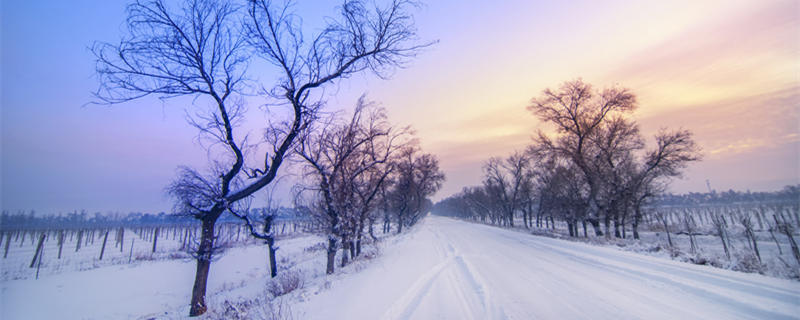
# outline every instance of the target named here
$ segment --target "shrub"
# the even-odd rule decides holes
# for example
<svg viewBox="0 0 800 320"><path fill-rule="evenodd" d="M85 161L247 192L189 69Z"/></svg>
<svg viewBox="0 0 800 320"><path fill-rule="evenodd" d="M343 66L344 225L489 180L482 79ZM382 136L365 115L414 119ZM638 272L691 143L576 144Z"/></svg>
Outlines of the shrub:
<svg viewBox="0 0 800 320"><path fill-rule="evenodd" d="M225 300L221 308L216 308L212 310L222 310L220 311L212 311L207 314L208 319L242 320L249 319L284 320L290 320L294 318L289 306L282 301L263 301L260 299L249 300L234 302Z"/></svg>
<svg viewBox="0 0 800 320"><path fill-rule="evenodd" d="M324 250L326 249L326 245L324 242L320 242L311 246L304 248L304 252L312 252Z"/></svg>
<svg viewBox="0 0 800 320"><path fill-rule="evenodd" d="M274 297L278 297L289 293L304 286L304 281L303 274L296 270L286 270L267 283L266 291Z"/></svg>
<svg viewBox="0 0 800 320"><path fill-rule="evenodd" d="M731 268L732 270L746 272L764 274L766 270L766 266L758 260L754 253L748 251L746 252L739 252L735 253Z"/></svg>

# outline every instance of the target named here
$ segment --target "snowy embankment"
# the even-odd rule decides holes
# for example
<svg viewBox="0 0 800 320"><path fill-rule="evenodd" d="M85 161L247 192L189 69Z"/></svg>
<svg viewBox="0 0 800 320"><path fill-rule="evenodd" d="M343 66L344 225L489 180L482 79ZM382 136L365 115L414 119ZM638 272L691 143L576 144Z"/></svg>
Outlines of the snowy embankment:
<svg viewBox="0 0 800 320"><path fill-rule="evenodd" d="M360 260L330 276L324 275L324 247L318 244L322 239L310 236L280 241L279 260L283 266L300 271L305 279L303 287L277 299L271 305L283 306L282 318L307 319L567 319L585 318L598 319L642 318L651 319L697 318L708 319L791 319L800 316L800 282L677 262L614 249L542 237L430 215L406 234L381 241L383 255L368 261ZM39 279L12 280L1 282L0 319L51 319L184 318L187 312L195 265L191 260L145 261L136 265L103 267L85 271L48 275ZM265 289L270 280L266 277L265 248L261 245L229 249L211 268L208 300L211 308L206 318L228 318L257 319L273 312L264 309L264 301L272 299Z"/></svg>

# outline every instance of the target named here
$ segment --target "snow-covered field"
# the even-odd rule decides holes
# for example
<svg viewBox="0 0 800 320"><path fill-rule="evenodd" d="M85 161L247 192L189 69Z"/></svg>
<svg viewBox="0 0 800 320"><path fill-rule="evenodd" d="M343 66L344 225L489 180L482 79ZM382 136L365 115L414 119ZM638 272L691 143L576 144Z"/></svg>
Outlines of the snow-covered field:
<svg viewBox="0 0 800 320"><path fill-rule="evenodd" d="M284 317L298 319L584 319L664 319L687 318L710 319L790 319L800 317L800 282L683 263L604 247L543 237L431 215L404 235L385 239L380 244L381 256L359 261L331 276L324 276L324 252L318 244L322 239L311 235L280 241L279 259L283 265L300 271L305 280L302 288L279 298ZM5 280L1 283L0 319L53 319L180 318L186 315L195 266L192 260L143 261L139 264L106 266L84 271L74 271L46 275L39 279ZM243 318L259 318L258 304L244 302L271 298L265 291L269 280L266 276L264 245L231 248L211 268L208 299L211 310L207 318L231 318L230 308Z"/></svg>
<svg viewBox="0 0 800 320"><path fill-rule="evenodd" d="M42 276L38 279L5 280L0 285L0 319L120 319L181 318L188 313L188 306L196 265L192 259L171 259L167 260L155 260L123 265L110 265L82 271L72 271ZM212 308L217 307L227 300L243 299L263 293L268 276L266 264L267 255L265 245L252 245L228 249L221 258L212 264L208 287L208 301ZM312 262L301 259L312 254L305 249L321 241L318 237L304 236L279 241L278 261L291 262L295 268L306 268Z"/></svg>
<svg viewBox="0 0 800 320"><path fill-rule="evenodd" d="M582 227L577 237L570 236L565 221L556 221L555 228L534 228L526 229L520 218L513 228L502 227L525 233L533 233L537 235L604 246L615 247L624 250L681 261L699 264L706 264L725 269L762 274L774 277L800 280L800 265L793 255L789 239L782 233L776 231L772 234L767 230L755 228L754 232L761 258L759 262L749 241L744 234L744 230L739 226L730 227L727 231L731 238L728 242L730 253L730 259L725 253L720 239L709 226L696 228L694 233L696 250L692 253L689 236L682 225L671 225L669 237L674 245L670 248L667 235L660 224L654 225L645 225L640 229L640 240L633 239L632 231L627 230L627 239L613 237L613 231L607 236L595 236L589 225L588 237L584 237ZM468 220L474 224L479 222ZM799 235L795 234L795 240Z"/></svg>
<svg viewBox="0 0 800 320"><path fill-rule="evenodd" d="M171 226L161 227L158 238L153 236L153 227L137 229L125 228L122 244L116 240L118 228L84 230L82 237L78 237L76 230L47 230L41 256L31 269L30 264L35 253L42 231L8 231L5 235L10 237L1 237L3 242L0 246L0 280L14 280L35 278L37 274L41 276L72 271L82 271L114 265L135 264L149 261L188 258L188 254L184 247L196 246L195 235L200 228L196 225L189 226ZM227 223L218 225L218 236L217 245L225 247L235 247L257 244L256 239L249 237L242 226ZM277 223L276 228L278 237L292 236L303 231L291 223ZM60 231L64 232L64 240L59 257L58 235ZM104 234L108 231L105 250L103 250ZM186 231L191 231L192 235L185 239ZM81 238L80 247L77 239ZM103 258L99 259L102 251Z"/></svg>

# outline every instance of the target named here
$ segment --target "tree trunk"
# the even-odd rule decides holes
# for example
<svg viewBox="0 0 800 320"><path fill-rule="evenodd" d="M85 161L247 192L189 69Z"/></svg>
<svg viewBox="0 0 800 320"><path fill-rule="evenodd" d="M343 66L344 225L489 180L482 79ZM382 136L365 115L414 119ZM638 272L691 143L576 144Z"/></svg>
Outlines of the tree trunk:
<svg viewBox="0 0 800 320"><path fill-rule="evenodd" d="M211 214L212 216L202 220L202 227L200 244L196 253L196 258L197 264L195 281L194 283L190 307L190 316L198 316L204 314L207 310L205 298L207 283L213 251L214 241L214 229L217 215Z"/></svg>
<svg viewBox="0 0 800 320"><path fill-rule="evenodd" d="M593 219L587 219L587 220L592 226L595 232L595 235L598 236L603 236L603 232L601 230L599 220L591 218Z"/></svg>
<svg viewBox="0 0 800 320"><path fill-rule="evenodd" d="M527 212L523 212L523 221L525 228L528 228L528 217Z"/></svg>
<svg viewBox="0 0 800 320"><path fill-rule="evenodd" d="M272 233L273 228L273 223L274 215L268 215L264 220L264 225L263 230L266 237L265 241L268 247L268 261L270 268L270 274L273 279L277 276L277 272L276 253L277 249L274 245L275 239Z"/></svg>
<svg viewBox="0 0 800 320"><path fill-rule="evenodd" d="M353 250L352 249L353 257L356 257L360 255L361 251L361 244L365 223L365 219L362 218L356 230L357 234Z"/></svg>
<svg viewBox="0 0 800 320"><path fill-rule="evenodd" d="M267 241L268 241L268 246L270 265L270 274L273 279L277 276L276 252L277 250L278 249L274 248L274 238L273 240L271 236Z"/></svg>
<svg viewBox="0 0 800 320"><path fill-rule="evenodd" d="M402 233L403 221L402 216L398 216L398 221L397 234L398 234Z"/></svg>
<svg viewBox="0 0 800 320"><path fill-rule="evenodd" d="M337 248L336 247L336 241L335 236L331 235L328 240L327 259L327 263L326 274L332 274L334 273L335 263L335 256Z"/></svg>
<svg viewBox="0 0 800 320"><path fill-rule="evenodd" d="M362 239L362 235L363 234L359 233L355 244L355 252L354 252L356 257L359 256L360 256L361 252Z"/></svg>
<svg viewBox="0 0 800 320"><path fill-rule="evenodd" d="M369 234L373 241L377 241L377 237L374 234L373 228L375 221L373 220L369 220L369 229L368 227Z"/></svg>
<svg viewBox="0 0 800 320"><path fill-rule="evenodd" d="M588 238L587 229L586 220L584 220L586 219L582 220L583 232L584 238Z"/></svg>
<svg viewBox="0 0 800 320"><path fill-rule="evenodd" d="M632 227L633 235L634 239L640 239L638 231L638 228L640 216L639 210L637 209L635 213L633 218Z"/></svg>
<svg viewBox="0 0 800 320"><path fill-rule="evenodd" d="M348 238L347 237L343 237L342 242L342 252L341 263L340 267L344 267L347 265L348 261L348 252L351 248L351 244Z"/></svg>

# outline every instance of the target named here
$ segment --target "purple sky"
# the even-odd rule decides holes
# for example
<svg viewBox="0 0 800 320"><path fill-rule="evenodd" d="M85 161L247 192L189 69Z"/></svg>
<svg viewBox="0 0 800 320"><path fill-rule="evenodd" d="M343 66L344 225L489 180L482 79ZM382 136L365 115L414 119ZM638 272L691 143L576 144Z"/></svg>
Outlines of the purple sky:
<svg viewBox="0 0 800 320"><path fill-rule="evenodd" d="M649 137L661 127L692 129L705 154L705 160L690 167L684 180L673 182L674 192L705 191L707 178L717 190L771 190L800 182L800 13L797 1L686 1L665 2L589 1L549 4L526 1L487 2L431 1L416 14L421 38L441 41L387 81L360 75L339 84L329 102L330 110L348 108L362 92L388 108L392 122L414 125L426 151L437 154L449 179L437 199L458 191L464 186L480 183L482 162L492 156L502 156L526 146L539 124L524 106L544 89L579 76L598 87L618 84L632 89L639 96L640 107L635 116ZM96 40L114 42L123 34L124 1L9 1L2 4L1 100L2 104L2 210L36 210L45 214L84 209L94 212L169 211L170 202L163 192L179 165L204 166L206 153L196 140L196 133L185 121L186 107L203 101L146 99L114 106L86 105L97 85L89 46ZM331 13L333 4L313 8L307 3L298 7L312 29L314 19ZM266 119L251 100L249 127ZM271 84L268 71L262 80Z"/></svg>

